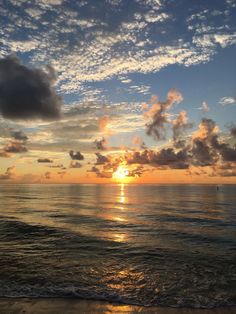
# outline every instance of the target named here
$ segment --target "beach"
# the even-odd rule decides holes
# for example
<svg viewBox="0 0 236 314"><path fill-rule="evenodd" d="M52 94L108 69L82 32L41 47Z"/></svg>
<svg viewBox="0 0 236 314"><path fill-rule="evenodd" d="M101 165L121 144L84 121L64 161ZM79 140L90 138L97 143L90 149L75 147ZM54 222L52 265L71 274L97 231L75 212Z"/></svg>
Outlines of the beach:
<svg viewBox="0 0 236 314"><path fill-rule="evenodd" d="M63 313L67 314L84 313L139 313L176 314L232 314L236 312L236 307L222 307L210 309L200 309L182 308L160 307L148 307L129 305L118 304L99 301L82 300L78 299L54 298L2 298L0 301L0 313L3 314L32 314L30 313L39 314L56 314Z"/></svg>

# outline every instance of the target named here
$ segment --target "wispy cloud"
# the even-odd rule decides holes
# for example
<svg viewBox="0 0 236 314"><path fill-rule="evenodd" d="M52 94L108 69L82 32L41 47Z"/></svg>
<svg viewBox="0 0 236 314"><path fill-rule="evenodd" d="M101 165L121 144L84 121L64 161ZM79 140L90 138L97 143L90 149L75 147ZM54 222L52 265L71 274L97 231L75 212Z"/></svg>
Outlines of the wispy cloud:
<svg viewBox="0 0 236 314"><path fill-rule="evenodd" d="M220 99L219 103L224 106L234 104L236 104L236 98L234 97L224 97Z"/></svg>
<svg viewBox="0 0 236 314"><path fill-rule="evenodd" d="M229 11L234 6L228 1L224 2L225 9L206 3L204 7L195 8L191 14L185 10L184 5L181 0L174 9L168 2L154 1L109 1L101 0L98 10L92 10L94 1L67 1L55 0L33 2L35 1L19 2L11 0L11 6L3 6L1 12L1 20L5 22L1 29L2 56L15 52L25 55L28 60L35 63L50 62L59 73L58 80L58 87L61 92L72 93L83 91L85 97L92 98L101 95L103 91L92 91L88 84L92 82L99 82L117 76L125 76L123 83L130 83L130 79L126 76L132 73L152 73L174 64L189 66L209 61L216 52L219 46L223 48L236 44L235 26ZM177 24L179 11L183 14L186 21L184 32L180 38L171 31ZM22 40L22 33L29 34ZM139 86L140 92L144 89Z"/></svg>

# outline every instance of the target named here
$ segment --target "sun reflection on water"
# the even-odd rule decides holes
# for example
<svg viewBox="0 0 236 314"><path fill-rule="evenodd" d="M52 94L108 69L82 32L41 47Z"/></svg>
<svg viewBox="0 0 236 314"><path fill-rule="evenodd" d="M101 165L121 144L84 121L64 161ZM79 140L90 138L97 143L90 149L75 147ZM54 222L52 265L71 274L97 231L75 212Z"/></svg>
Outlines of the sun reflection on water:
<svg viewBox="0 0 236 314"><path fill-rule="evenodd" d="M123 204L127 203L127 197L125 195L125 184L121 183L123 184L120 184L120 192L119 199L119 203Z"/></svg>
<svg viewBox="0 0 236 314"><path fill-rule="evenodd" d="M125 242L125 241L127 237L128 236L124 233L118 233L120 234L117 233L113 235L114 241L117 242Z"/></svg>

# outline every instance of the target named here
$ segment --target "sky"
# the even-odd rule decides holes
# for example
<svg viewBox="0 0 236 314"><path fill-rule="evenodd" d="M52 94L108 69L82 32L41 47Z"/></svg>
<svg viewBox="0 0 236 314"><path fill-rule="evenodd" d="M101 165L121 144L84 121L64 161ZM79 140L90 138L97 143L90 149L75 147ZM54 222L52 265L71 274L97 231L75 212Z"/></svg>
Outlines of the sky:
<svg viewBox="0 0 236 314"><path fill-rule="evenodd" d="M0 183L194 183L236 183L236 33L236 0L99 0L95 1L51 0L0 0Z"/></svg>

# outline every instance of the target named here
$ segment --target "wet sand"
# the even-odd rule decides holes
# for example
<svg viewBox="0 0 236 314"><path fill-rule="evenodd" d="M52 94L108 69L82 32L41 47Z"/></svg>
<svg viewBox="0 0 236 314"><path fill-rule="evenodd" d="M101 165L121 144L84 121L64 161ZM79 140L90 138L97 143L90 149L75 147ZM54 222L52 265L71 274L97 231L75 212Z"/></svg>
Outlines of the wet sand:
<svg viewBox="0 0 236 314"><path fill-rule="evenodd" d="M138 306L117 304L99 301L92 301L75 299L39 298L2 298L0 301L0 313L3 314L48 314L61 314L90 313L94 314L99 313L141 313L150 314L154 313L161 314L232 314L236 313L236 307L224 307L212 309L198 309L176 308L148 307L144 307Z"/></svg>

